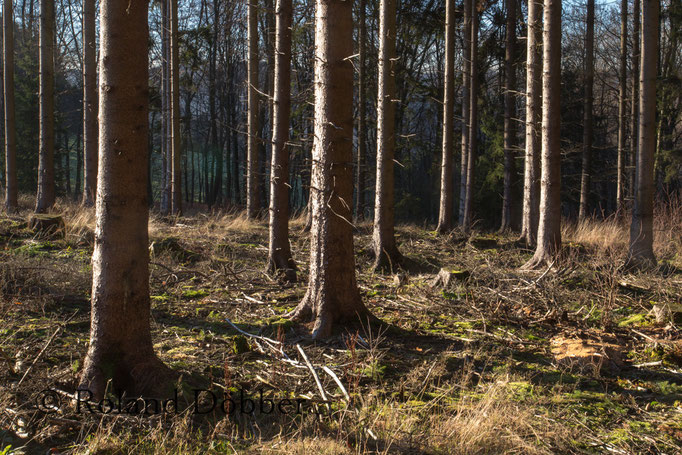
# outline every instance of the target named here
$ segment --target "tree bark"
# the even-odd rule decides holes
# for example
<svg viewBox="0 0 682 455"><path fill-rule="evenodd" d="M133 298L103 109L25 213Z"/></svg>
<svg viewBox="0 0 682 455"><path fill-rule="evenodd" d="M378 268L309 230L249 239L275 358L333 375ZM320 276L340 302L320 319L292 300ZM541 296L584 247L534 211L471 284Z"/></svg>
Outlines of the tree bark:
<svg viewBox="0 0 682 455"><path fill-rule="evenodd" d="M366 23L366 0L359 0L358 35L358 54L359 58L358 67L358 127L357 138L358 144L357 148L356 191L356 217L360 220L364 219L365 214L366 184L366 157L367 153L366 138L366 131L367 127L366 122L366 76L365 72L366 58L366 42L367 38Z"/></svg>
<svg viewBox="0 0 682 455"><path fill-rule="evenodd" d="M87 206L91 206L95 203L96 197L98 155L98 129L97 122L98 110L97 87L96 47L95 15L96 5L96 0L83 0L83 108L84 180L83 203Z"/></svg>
<svg viewBox="0 0 682 455"><path fill-rule="evenodd" d="M312 205L311 249L310 272L307 293L291 316L298 320L314 319L313 338L323 338L330 335L334 324L358 319L369 314L361 299L355 278L355 260L353 251L352 200L353 69L349 56L353 55L352 28L352 3L344 0L317 0L315 50L315 118L311 191Z"/></svg>
<svg viewBox="0 0 682 455"><path fill-rule="evenodd" d="M181 156L182 155L181 144L180 117L179 79L179 57L178 14L178 0L169 0L170 26L170 95L171 101L170 106L171 120L170 124L171 146L171 212L175 215L182 215L182 209Z"/></svg>
<svg viewBox="0 0 682 455"><path fill-rule="evenodd" d="M12 212L18 210L18 200L16 154L15 98L14 93L14 27L13 4L12 0L4 0L3 5L3 77L4 107L5 145L5 181L6 185L5 200L5 207L8 212Z"/></svg>
<svg viewBox="0 0 682 455"><path fill-rule="evenodd" d="M40 66L39 115L40 119L39 150L38 187L35 213L45 213L54 205L55 199L54 135L54 55L55 23L54 2L50 0L41 0L40 25Z"/></svg>
<svg viewBox="0 0 682 455"><path fill-rule="evenodd" d="M396 245L394 229L394 191L395 115L396 92L395 87L396 20L396 0L380 0L379 53L378 77L377 120L377 159L375 207L373 242L375 257L374 270L392 270L400 264L403 258Z"/></svg>
<svg viewBox="0 0 682 455"><path fill-rule="evenodd" d="M162 174L161 203L160 210L162 215L168 215L171 211L172 198L171 195L171 146L170 137L171 133L170 116L170 49L169 2L166 0L161 0L161 7L162 62L161 99L161 142L162 164Z"/></svg>
<svg viewBox="0 0 682 455"><path fill-rule="evenodd" d="M259 104L258 83L259 62L258 49L258 21L256 0L248 0L248 45L249 49L247 82L248 86L247 112L247 128L248 132L247 145L247 181L246 185L247 199L247 217L251 219L256 218L259 214L260 210L259 164L258 131Z"/></svg>
<svg viewBox="0 0 682 455"><path fill-rule="evenodd" d="M469 110L468 153L463 218L462 227L465 233L471 231L472 217L472 204L474 185L475 163L477 151L478 127L478 89L479 85L478 78L477 55L478 42L479 14L477 10L477 5L473 1L471 11L471 42L470 65Z"/></svg>
<svg viewBox="0 0 682 455"><path fill-rule="evenodd" d="M523 266L528 269L540 267L552 262L558 253L561 245L561 181L560 118L561 74L561 0L544 0L543 50L543 76L542 80L543 90L541 179L540 208L537 245L533 258Z"/></svg>
<svg viewBox="0 0 682 455"><path fill-rule="evenodd" d="M516 105L514 92L516 88L516 70L514 64L516 52L516 22L517 18L516 7L516 0L505 0L507 12L505 56L505 71L506 85L504 99L505 105L503 142L504 140L504 173L502 217L500 231L505 231L513 228L512 212L513 202L512 188L514 176L516 175L515 164L516 132L515 123Z"/></svg>
<svg viewBox="0 0 682 455"><path fill-rule="evenodd" d="M462 129L460 179L459 216L459 224L464 226L464 213L469 151L469 131L470 109L471 58L471 29L472 25L471 16L472 4L473 0L463 0L464 17L463 32L463 43L464 41L462 77L463 78L462 93Z"/></svg>
<svg viewBox="0 0 682 455"><path fill-rule="evenodd" d="M656 88L658 44L659 10L660 6L658 0L642 0L642 32L640 70L640 86L638 148L634 204L630 234L630 243L627 264L634 266L648 266L657 264L653 249L653 210L655 186L654 177L654 158L656 147Z"/></svg>
<svg viewBox="0 0 682 455"><path fill-rule="evenodd" d="M442 234L452 230L453 192L453 179L452 166L454 146L453 142L454 104L454 87L455 15L455 9L454 0L446 0L445 49L444 93L443 108L442 155L439 218L437 232Z"/></svg>
<svg viewBox="0 0 682 455"><path fill-rule="evenodd" d="M90 342L79 387L89 389L97 400L103 396L109 379L113 380L114 390L122 390L130 395L158 396L167 392L160 387L170 376L170 372L154 354L150 330L150 300L149 296L147 175L148 165L148 48L147 1L123 2L116 0L103 0L101 4L100 79L100 171L96 209L97 222L95 234Z"/></svg>
<svg viewBox="0 0 682 455"><path fill-rule="evenodd" d="M621 0L621 21L620 44L619 92L618 122L618 145L617 168L617 213L621 215L624 208L625 186L625 158L626 136L626 121L627 61L627 0Z"/></svg>
<svg viewBox="0 0 682 455"><path fill-rule="evenodd" d="M541 54L542 38L542 3L537 0L528 0L527 60L526 73L526 112L524 190L522 226L520 239L528 246L535 246L537 237L539 213L541 135L542 105L542 58Z"/></svg>
<svg viewBox="0 0 682 455"><path fill-rule="evenodd" d="M628 159L629 163L627 175L628 181L628 196L634 200L635 188L636 162L638 151L639 115L639 86L640 69L639 65L641 56L640 51L641 38L640 29L640 0L634 0L633 11L633 31L632 70L633 78L631 98L631 125L630 132L631 142L630 153Z"/></svg>
<svg viewBox="0 0 682 455"><path fill-rule="evenodd" d="M289 207L289 152L288 148L291 99L291 52L292 0L278 0L276 4L274 90L272 146L269 221L269 255L267 268L269 273L281 272L283 277L287 281L296 281L296 265L292 257L289 240L288 229Z"/></svg>
<svg viewBox="0 0 682 455"><path fill-rule="evenodd" d="M582 166L580 199L579 212L579 220L583 220L588 216L591 179L592 145L593 139L593 96L594 74L594 0L587 0L587 12L585 46L586 53L585 60L585 72L583 134Z"/></svg>

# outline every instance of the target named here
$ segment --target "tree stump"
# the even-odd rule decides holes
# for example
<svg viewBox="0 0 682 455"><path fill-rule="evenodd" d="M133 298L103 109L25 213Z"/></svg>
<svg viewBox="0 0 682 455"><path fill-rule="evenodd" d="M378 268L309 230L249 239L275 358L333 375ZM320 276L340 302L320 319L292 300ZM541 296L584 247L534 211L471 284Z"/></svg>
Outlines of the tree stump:
<svg viewBox="0 0 682 455"><path fill-rule="evenodd" d="M430 286L432 289L437 288L441 288L445 289L450 287L457 281L464 281L470 276L470 272L468 271L450 270L442 268L439 272L437 276L431 281Z"/></svg>
<svg viewBox="0 0 682 455"><path fill-rule="evenodd" d="M29 219L28 225L30 230L41 236L54 236L65 237L65 224L62 216L58 215L40 214L33 214Z"/></svg>

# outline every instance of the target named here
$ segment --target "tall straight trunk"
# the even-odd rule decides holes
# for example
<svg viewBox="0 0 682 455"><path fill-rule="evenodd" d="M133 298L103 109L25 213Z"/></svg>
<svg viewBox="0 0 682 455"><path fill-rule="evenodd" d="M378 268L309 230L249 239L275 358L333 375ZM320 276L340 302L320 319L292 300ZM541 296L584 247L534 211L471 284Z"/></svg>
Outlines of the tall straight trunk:
<svg viewBox="0 0 682 455"><path fill-rule="evenodd" d="M323 338L331 335L333 325L344 321L357 320L370 314L362 302L355 277L355 257L353 251L352 198L353 72L352 62L348 57L353 54L352 30L352 2L344 0L317 0L315 47L315 109L313 157L311 190L312 212L310 271L308 289L304 298L291 315L294 320L314 320L313 338Z"/></svg>
<svg viewBox="0 0 682 455"><path fill-rule="evenodd" d="M171 196L171 212L176 215L182 214L182 205L181 158L182 154L181 145L180 116L179 79L179 57L178 14L178 0L169 0L170 26L170 80L171 104L170 108L171 116Z"/></svg>
<svg viewBox="0 0 682 455"><path fill-rule="evenodd" d="M452 166L454 146L453 142L454 104L454 64L455 38L454 34L455 28L455 9L454 0L446 0L445 47L445 64L443 110L442 152L439 221L436 232L443 233L448 232L452 227L453 193L453 183Z"/></svg>
<svg viewBox="0 0 682 455"><path fill-rule="evenodd" d="M98 165L98 127L97 123L98 109L96 53L95 10L96 0L83 0L83 95L83 106L84 180L83 203L88 206L92 206L96 199L96 193Z"/></svg>
<svg viewBox="0 0 682 455"><path fill-rule="evenodd" d="M248 71L247 82L248 86L247 113L248 134L247 141L247 160L246 185L247 199L247 218L255 218L259 215L260 209L259 160L258 133L259 104L258 83L259 62L258 49L258 21L256 0L248 0L248 46L249 50L248 61Z"/></svg>
<svg viewBox="0 0 682 455"><path fill-rule="evenodd" d="M357 147L356 192L356 217L361 220L364 219L365 214L366 170L366 158L367 154L366 137L366 94L367 90L366 83L366 42L367 38L366 21L366 0L359 0L358 33L358 54L359 58L358 67L358 124L357 139L358 143Z"/></svg>
<svg viewBox="0 0 682 455"><path fill-rule="evenodd" d="M170 145L170 84L170 47L169 4L167 0L162 0L161 5L162 60L161 101L161 142L162 164L162 174L161 203L160 210L163 215L168 215L171 210L171 184L170 171L171 167L170 156L171 152Z"/></svg>
<svg viewBox="0 0 682 455"><path fill-rule="evenodd" d="M296 281L296 266L291 254L288 231L289 205L289 153L288 148L291 99L291 51L292 0L277 0L276 11L276 50L275 54L273 120L269 220L269 244L268 273L281 272L283 277L286 281Z"/></svg>
<svg viewBox="0 0 682 455"><path fill-rule="evenodd" d="M524 188L522 226L520 239L528 246L536 245L539 213L541 134L542 106L542 58L541 54L542 36L542 3L538 0L528 0L527 60L526 71L526 117L525 148Z"/></svg>
<svg viewBox="0 0 682 455"><path fill-rule="evenodd" d="M148 162L148 48L147 1L122 2L117 0L101 0L100 77L100 171L96 209L97 224L95 234L90 341L79 386L91 391L95 399L103 398L109 378L113 380L113 390L123 390L130 396L157 396L164 391L159 387L170 379L170 372L155 355L151 338L148 253L148 213L147 194Z"/></svg>
<svg viewBox="0 0 682 455"><path fill-rule="evenodd" d="M83 166L83 154L81 148L81 130L79 129L77 134L76 147L76 168L75 181L73 197L74 201L82 200L81 177L81 170Z"/></svg>
<svg viewBox="0 0 682 455"><path fill-rule="evenodd" d="M638 148L635 189L635 194L630 235L630 244L627 263L634 266L644 266L657 264L653 249L653 211L655 187L654 176L654 159L656 147L656 85L658 52L659 0L642 0L642 32L640 70L640 86Z"/></svg>
<svg viewBox="0 0 682 455"><path fill-rule="evenodd" d="M219 28L219 1L213 0L213 12L214 20L212 37L212 41L209 45L209 71L208 77L209 129L209 147L211 154L215 155L219 154L218 134L218 120L216 108L217 97L216 92L218 32ZM211 187L211 194L208 198L213 202L218 197L219 189L217 186L221 176L220 173L214 177L214 181Z"/></svg>
<svg viewBox="0 0 682 455"><path fill-rule="evenodd" d="M561 75L561 0L544 0L543 50L543 70L542 85L543 89L542 110L542 143L540 208L537 243L534 256L525 264L524 268L536 268L553 262L561 246L561 181L560 118Z"/></svg>
<svg viewBox="0 0 682 455"><path fill-rule="evenodd" d="M592 145L593 139L593 96L594 74L594 0L587 0L587 11L585 45L585 64L584 101L583 134L582 167L579 213L579 219L583 220L588 216L591 179Z"/></svg>
<svg viewBox="0 0 682 455"><path fill-rule="evenodd" d="M633 11L633 31L632 68L633 80L632 84L631 101L631 124L630 133L631 141L630 152L628 158L629 163L627 175L628 181L628 196L634 200L635 188L636 162L638 151L639 117L639 97L640 57L641 59L640 50L641 39L640 28L640 0L634 0Z"/></svg>
<svg viewBox="0 0 682 455"><path fill-rule="evenodd" d="M516 131L514 118L516 114L515 92L516 88L516 70L514 64L516 52L516 23L517 19L516 8L516 0L505 0L507 12L505 58L505 75L506 85L504 97L505 106L504 117L504 175L502 216L500 230L504 231L513 228L512 212L513 200L512 191L513 179L516 174L515 165Z"/></svg>
<svg viewBox="0 0 682 455"><path fill-rule="evenodd" d="M65 144L64 153L64 171L65 191L67 195L70 194L71 190L70 165L70 150L68 136L67 131L64 134L64 146Z"/></svg>
<svg viewBox="0 0 682 455"><path fill-rule="evenodd" d="M472 23L471 18L472 4L473 0L463 0L464 17L463 32L463 44L464 42L462 77L463 81L462 88L462 100L461 155L460 178L459 215L459 224L464 225L464 212L469 151L469 131L470 109L471 57L471 31Z"/></svg>
<svg viewBox="0 0 682 455"><path fill-rule="evenodd" d="M375 257L374 268L378 270L390 270L397 266L402 260L402 256L396 245L394 229L394 164L395 142L395 95L396 11L396 0L380 0L380 7L378 86L377 113L377 157L375 209L373 239Z"/></svg>
<svg viewBox="0 0 682 455"><path fill-rule="evenodd" d="M617 176L617 211L620 215L624 208L625 186L625 159L626 137L626 119L627 63L627 0L621 0L620 58L619 79L618 137Z"/></svg>
<svg viewBox="0 0 682 455"><path fill-rule="evenodd" d="M14 79L14 27L13 4L12 0L4 0L3 5L3 77L5 144L5 180L6 184L5 201L5 207L8 212L18 210L17 170L16 163L16 137L15 114Z"/></svg>
<svg viewBox="0 0 682 455"><path fill-rule="evenodd" d="M471 12L471 45L470 62L471 66L470 73L469 102L469 113L468 150L464 206L462 227L465 232L470 232L472 221L472 211L475 165L477 150L478 128L478 89L479 85L478 78L477 56L478 40L479 16L476 3L473 2Z"/></svg>
<svg viewBox="0 0 682 455"><path fill-rule="evenodd" d="M40 70L39 109L40 113L38 187L35 211L39 213L47 212L54 204L55 198L54 134L54 58L55 24L54 2L50 0L41 0L40 25Z"/></svg>

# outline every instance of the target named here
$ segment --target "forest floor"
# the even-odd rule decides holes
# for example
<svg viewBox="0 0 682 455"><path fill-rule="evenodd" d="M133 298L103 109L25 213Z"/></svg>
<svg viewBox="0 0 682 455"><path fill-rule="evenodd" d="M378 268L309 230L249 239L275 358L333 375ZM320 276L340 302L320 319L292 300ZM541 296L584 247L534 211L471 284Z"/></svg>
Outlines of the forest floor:
<svg viewBox="0 0 682 455"><path fill-rule="evenodd" d="M344 453L523 453L601 453L634 454L682 453L682 258L682 211L677 206L661 211L656 225L658 269L631 274L620 267L626 251L627 229L612 219L564 228L564 257L550 270L518 271L533 252L517 246L514 236L479 232L470 240L456 232L443 238L422 227L400 226L397 230L399 249L420 266L397 276L371 273L371 225L359 223L355 239L358 281L365 304L387 327L343 330L325 342L311 342L309 326L292 323L281 317L301 300L306 288L309 242L300 218L292 223L292 249L300 270L298 284L281 285L264 273L267 250L267 222L251 223L238 214L193 215L172 221L153 217L150 224L152 328L156 352L165 363L183 375L178 407L142 415L77 408L73 396L89 336L89 303L94 213L65 203L57 208L67 221L65 238L41 239L27 228L28 209L15 217L0 216L0 432L0 453L157 454L255 453L339 454ZM192 388L211 389L219 399L227 389L235 400L243 393L255 401L256 411L251 415L248 401L235 402L242 408L228 417L218 409L211 412L211 395L202 392L197 410ZM446 289L429 286L440 268L468 272ZM301 400L305 407L298 415L293 404L284 402L284 412L268 412L269 402L261 409L260 392L266 400ZM297 345L307 354L321 385L316 384ZM329 406L322 404L320 387L324 390Z"/></svg>

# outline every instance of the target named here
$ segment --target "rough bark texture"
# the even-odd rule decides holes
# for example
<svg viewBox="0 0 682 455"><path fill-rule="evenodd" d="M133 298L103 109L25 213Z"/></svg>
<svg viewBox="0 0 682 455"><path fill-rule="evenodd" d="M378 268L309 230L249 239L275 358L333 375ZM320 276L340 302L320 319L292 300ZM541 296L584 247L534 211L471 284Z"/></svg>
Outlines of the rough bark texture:
<svg viewBox="0 0 682 455"><path fill-rule="evenodd" d="M358 143L357 147L356 192L356 217L361 220L364 219L365 213L366 171L365 166L367 150L366 141L366 77L365 73L366 51L366 4L365 0L360 0L359 4L358 27L358 54L359 58L358 67L358 122L357 139Z"/></svg>
<svg viewBox="0 0 682 455"><path fill-rule="evenodd" d="M170 26L170 80L171 104L170 108L171 118L170 126L171 144L171 212L176 215L180 215L182 211L181 155L180 107L179 92L179 59L178 26L178 0L169 0Z"/></svg>
<svg viewBox="0 0 682 455"><path fill-rule="evenodd" d="M504 231L513 228L512 212L513 202L512 188L514 176L516 175L515 166L516 132L515 123L516 107L514 90L516 90L516 70L514 65L516 38L516 0L505 0L507 12L505 58L505 73L506 83L504 99L505 104L504 121L504 172L502 216L500 230Z"/></svg>
<svg viewBox="0 0 682 455"><path fill-rule="evenodd" d="M542 36L542 3L535 0L529 0L528 5L527 58L526 75L526 115L524 187L522 224L520 240L528 246L535 246L537 235L539 213L541 133L542 58L541 54Z"/></svg>
<svg viewBox="0 0 682 455"><path fill-rule="evenodd" d="M292 315L294 319L303 320L314 319L313 338L322 338L330 335L334 324L346 320L355 320L369 314L361 299L356 282L351 218L352 214L352 153L353 115L352 108L353 86L353 67L349 56L353 54L352 31L352 3L344 0L316 0L315 119L311 192L312 218L310 272L307 293Z"/></svg>
<svg viewBox="0 0 682 455"><path fill-rule="evenodd" d="M462 77L463 81L462 88L462 117L460 182L459 211L459 224L464 225L464 212L469 150L469 130L470 108L471 58L471 20L472 0L463 0L464 17L463 32L463 44L464 42Z"/></svg>
<svg viewBox="0 0 682 455"><path fill-rule="evenodd" d="M157 396L165 394L160 385L170 374L153 352L150 325L147 180L148 162L148 50L147 1L123 2L116 0L103 0L101 4L100 146L99 153L101 175L98 180L97 219L95 234L90 342L79 386L89 389L97 399L103 395L108 380L112 378L114 390L122 390L133 395Z"/></svg>
<svg viewBox="0 0 682 455"><path fill-rule="evenodd" d="M561 245L561 202L560 191L561 187L560 118L561 72L561 0L544 0L543 50L543 76L542 80L543 92L541 180L540 207L537 246L533 257L523 268L537 268L553 261Z"/></svg>
<svg viewBox="0 0 682 455"><path fill-rule="evenodd" d="M470 232L472 221L472 204L474 184L475 160L476 162L478 131L478 88L479 84L478 79L477 54L479 21L479 14L474 1L471 11L471 29L470 78L469 101L468 150L465 195L462 227L465 232Z"/></svg>
<svg viewBox="0 0 682 455"><path fill-rule="evenodd" d="M443 110L442 152L439 221L436 232L445 233L452 229L453 193L453 181L452 166L454 146L453 142L454 104L454 67L455 35L455 9L454 0L446 0L445 47L445 64Z"/></svg>
<svg viewBox="0 0 682 455"><path fill-rule="evenodd" d="M646 266L655 264L656 260L653 250L653 209L655 188L654 175L654 158L656 147L656 83L658 48L659 0L642 0L642 31L640 73L640 88L638 146L634 203L630 235L630 245L627 263L634 266Z"/></svg>
<svg viewBox="0 0 682 455"><path fill-rule="evenodd" d="M618 123L618 145L617 168L617 210L620 215L624 208L625 186L625 158L626 136L626 126L627 68L627 0L621 0L621 19L620 42L619 92Z"/></svg>
<svg viewBox="0 0 682 455"><path fill-rule="evenodd" d="M396 41L396 0L380 0L380 7L378 85L377 112L377 160L373 243L375 256L374 269L379 270L392 270L402 261L402 257L396 246L394 228L394 164L395 142L395 63Z"/></svg>
<svg viewBox="0 0 682 455"><path fill-rule="evenodd" d="M288 229L289 207L289 153L288 149L291 96L290 90L291 80L291 48L292 0L277 0L276 13L274 88L273 121L269 221L269 248L268 269L269 273L283 272L283 277L288 281L296 281L296 266L292 257L289 241Z"/></svg>
<svg viewBox="0 0 682 455"><path fill-rule="evenodd" d="M40 43L39 114L40 119L39 132L39 154L37 198L35 212L40 213L45 213L54 205L55 199L54 141L54 57L55 21L54 2L50 0L41 0L40 5L41 9L40 18Z"/></svg>
<svg viewBox="0 0 682 455"><path fill-rule="evenodd" d="M247 217L256 218L259 214L260 210L259 163L258 130L259 105L258 82L258 66L259 62L258 49L258 18L256 0L249 0L248 9L248 41L249 45L248 72L247 125L248 136L247 143L247 165L246 188L247 198L246 202L247 208Z"/></svg>
<svg viewBox="0 0 682 455"><path fill-rule="evenodd" d="M585 74L584 99L583 132L582 168L579 213L579 219L582 220L588 216L591 179L592 146L593 138L593 96L594 74L594 0L587 0L586 36L585 39Z"/></svg>
<svg viewBox="0 0 682 455"><path fill-rule="evenodd" d="M96 49L95 10L95 0L83 0L83 19L83 130L84 180L83 203L88 206L92 206L96 199L96 193L98 165L98 130L97 119L98 115L97 84Z"/></svg>
<svg viewBox="0 0 682 455"><path fill-rule="evenodd" d="M638 152L639 112L639 101L640 53L641 36L640 33L640 0L634 0L633 11L633 29L632 70L633 78L631 98L631 126L630 130L631 138L631 148L628 159L629 163L627 175L628 181L628 196L634 200L635 185L636 159Z"/></svg>
<svg viewBox="0 0 682 455"><path fill-rule="evenodd" d="M6 184L5 201L5 207L7 211L14 211L18 209L17 190L16 144L14 81L14 34L13 5L12 0L4 0L3 5L3 78L5 142L5 180Z"/></svg>

